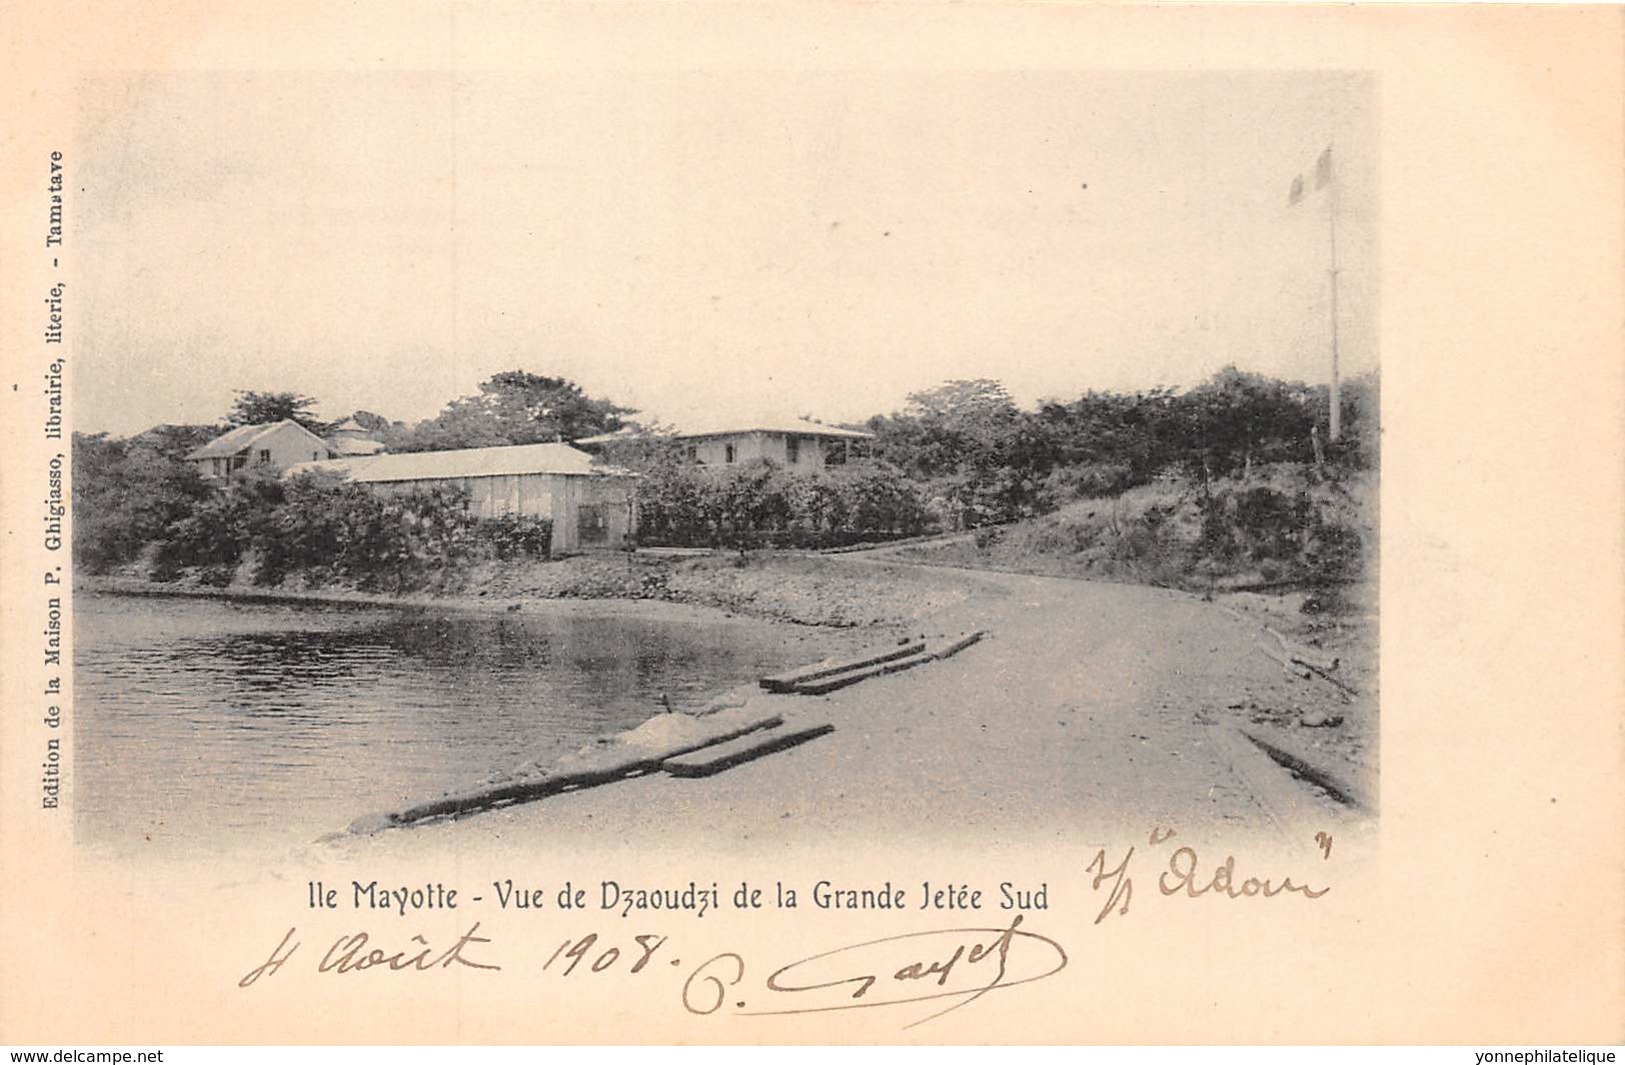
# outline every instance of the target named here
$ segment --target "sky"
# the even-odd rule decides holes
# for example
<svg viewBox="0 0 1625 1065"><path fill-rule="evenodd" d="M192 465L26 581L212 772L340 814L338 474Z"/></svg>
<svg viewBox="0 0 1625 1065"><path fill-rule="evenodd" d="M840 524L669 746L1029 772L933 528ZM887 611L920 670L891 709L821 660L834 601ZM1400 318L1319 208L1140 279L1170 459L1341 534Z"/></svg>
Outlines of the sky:
<svg viewBox="0 0 1625 1065"><path fill-rule="evenodd" d="M156 423L220 421L238 389L305 392L329 418L364 408L408 423L432 415L494 373L515 368L564 377L661 421L782 413L846 422L901 408L909 394L954 378L995 377L1024 405L1087 391L1192 385L1224 365L1322 383L1329 373L1331 189L1288 208L1288 185L1332 144L1336 169L1340 345L1345 375L1376 366L1377 136L1373 83L1360 73L774 72L734 72L217 73L118 76L86 84L78 138L76 429L129 434Z"/></svg>

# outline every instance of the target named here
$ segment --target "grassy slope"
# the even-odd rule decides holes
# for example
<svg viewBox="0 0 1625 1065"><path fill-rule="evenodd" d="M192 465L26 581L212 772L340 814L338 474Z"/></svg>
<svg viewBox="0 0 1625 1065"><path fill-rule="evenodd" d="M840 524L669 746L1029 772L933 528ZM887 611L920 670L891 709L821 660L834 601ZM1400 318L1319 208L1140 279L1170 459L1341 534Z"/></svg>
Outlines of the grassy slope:
<svg viewBox="0 0 1625 1065"><path fill-rule="evenodd" d="M1334 481L1318 479L1302 466L1277 465L1258 469L1245 478L1218 480L1210 488L1214 502L1205 516L1201 487L1188 481L1163 479L1110 498L1081 500L1046 516L961 538L900 548L896 555L915 561L1054 575L1122 580L1200 591L1229 590L1261 585L1337 583L1360 572L1343 561L1352 553L1356 557L1375 546L1375 480L1365 477Z"/></svg>

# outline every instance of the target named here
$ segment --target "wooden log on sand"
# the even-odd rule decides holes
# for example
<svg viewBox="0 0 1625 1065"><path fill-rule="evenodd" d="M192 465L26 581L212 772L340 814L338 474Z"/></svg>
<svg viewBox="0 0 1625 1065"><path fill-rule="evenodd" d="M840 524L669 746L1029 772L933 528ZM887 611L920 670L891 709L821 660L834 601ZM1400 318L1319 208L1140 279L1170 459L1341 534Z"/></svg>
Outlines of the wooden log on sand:
<svg viewBox="0 0 1625 1065"><path fill-rule="evenodd" d="M741 707L698 718L677 714L656 715L637 728L559 759L551 768L424 801L399 810L366 816L351 823L348 830L353 834L367 834L428 819L482 810L505 804L536 799L566 791L614 782L641 773L654 771L668 758L731 740L756 731L782 725L783 717L778 713Z"/></svg>
<svg viewBox="0 0 1625 1065"><path fill-rule="evenodd" d="M915 655L924 650L926 643L922 640L913 640L879 652L870 652L856 658L838 661L829 660L782 673L759 678L760 687L769 692L786 693L795 689L798 684Z"/></svg>
<svg viewBox="0 0 1625 1065"><path fill-rule="evenodd" d="M868 666L796 683L791 690L798 694L824 694L875 677L908 669L929 662L949 657L980 640L984 632L976 631L939 644L921 644L917 652L904 657L897 657Z"/></svg>
<svg viewBox="0 0 1625 1065"><path fill-rule="evenodd" d="M845 671L815 679L799 682L790 690L797 694L812 695L824 694L879 676L905 670L932 660L932 656L923 653L923 645L921 650L911 655L882 662L862 668Z"/></svg>
<svg viewBox="0 0 1625 1065"><path fill-rule="evenodd" d="M349 833L364 835L433 818L483 810L514 802L532 800L575 788L592 786L624 779L638 771L648 771L659 764L646 758L629 758L596 770L565 774L550 774L527 777L464 792L450 794L399 810L359 818L348 826Z"/></svg>
<svg viewBox="0 0 1625 1065"><path fill-rule="evenodd" d="M1248 729L1239 729L1240 734L1279 764L1300 778L1319 787L1342 804L1375 811L1375 799L1364 787L1342 773L1327 766L1320 757L1284 737L1271 736L1267 738Z"/></svg>
<svg viewBox="0 0 1625 1065"><path fill-rule="evenodd" d="M945 644L933 650L932 655L935 659L944 659L950 657L980 641L986 634L985 630L977 630L951 639Z"/></svg>
<svg viewBox="0 0 1625 1065"><path fill-rule="evenodd" d="M672 776L687 777L708 776L766 755L787 749L834 731L834 725L827 722L816 722L756 732L731 741L667 759L660 767Z"/></svg>
<svg viewBox="0 0 1625 1065"><path fill-rule="evenodd" d="M1358 691L1326 670L1305 663L1262 642L1257 646L1261 652L1279 664L1284 672L1291 676L1307 680L1317 677L1332 685L1344 702L1352 703Z"/></svg>
<svg viewBox="0 0 1625 1065"><path fill-rule="evenodd" d="M1312 672L1308 667L1296 662L1283 653L1264 643L1260 642L1257 647L1264 655L1279 664L1283 671L1290 676L1295 676L1302 679L1310 679Z"/></svg>

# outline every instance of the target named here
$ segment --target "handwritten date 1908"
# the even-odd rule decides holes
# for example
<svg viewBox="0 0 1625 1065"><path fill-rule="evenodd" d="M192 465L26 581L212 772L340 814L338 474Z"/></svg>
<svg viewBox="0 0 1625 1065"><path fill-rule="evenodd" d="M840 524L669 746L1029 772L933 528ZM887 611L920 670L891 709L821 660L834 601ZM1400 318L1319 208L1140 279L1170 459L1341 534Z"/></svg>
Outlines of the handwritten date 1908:
<svg viewBox="0 0 1625 1065"><path fill-rule="evenodd" d="M1067 954L1055 940L1020 929L1023 918L1017 915L1007 927L946 929L903 934L838 948L780 966L752 991L746 990L749 967L742 955L730 951L715 955L689 970L680 990L680 1003L692 1015L709 1016L730 1005L735 1016L785 1015L898 1005L935 1000L947 1006L912 1023L918 1024L966 1004L995 989L1032 983L1057 973L1067 965ZM561 942L541 968L568 977L580 967L583 974L608 972L622 966L633 975L644 970L668 941L666 936L638 935L625 951L593 934ZM672 967L682 967L681 958L664 959Z"/></svg>

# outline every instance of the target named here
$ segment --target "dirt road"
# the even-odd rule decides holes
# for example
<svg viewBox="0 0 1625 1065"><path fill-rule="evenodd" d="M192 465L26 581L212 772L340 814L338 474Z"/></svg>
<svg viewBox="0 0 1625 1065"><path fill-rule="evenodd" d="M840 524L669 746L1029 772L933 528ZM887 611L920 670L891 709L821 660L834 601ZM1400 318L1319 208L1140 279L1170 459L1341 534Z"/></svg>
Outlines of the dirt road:
<svg viewBox="0 0 1625 1065"><path fill-rule="evenodd" d="M658 774L464 818L342 843L344 849L440 853L447 845L488 842L615 840L630 848L688 838L722 850L770 851L779 846L852 839L1016 843L1104 840L1157 825L1278 834L1361 819L1234 737L1226 726L1245 723L1248 703L1286 685L1278 666L1257 652L1259 625L1187 594L1137 586L997 573L966 573L976 593L916 626L925 634L984 629L991 637L956 657L818 697L770 695L794 715L823 716L837 726L833 734L705 779L680 779ZM888 569L891 563L853 557L849 564Z"/></svg>

